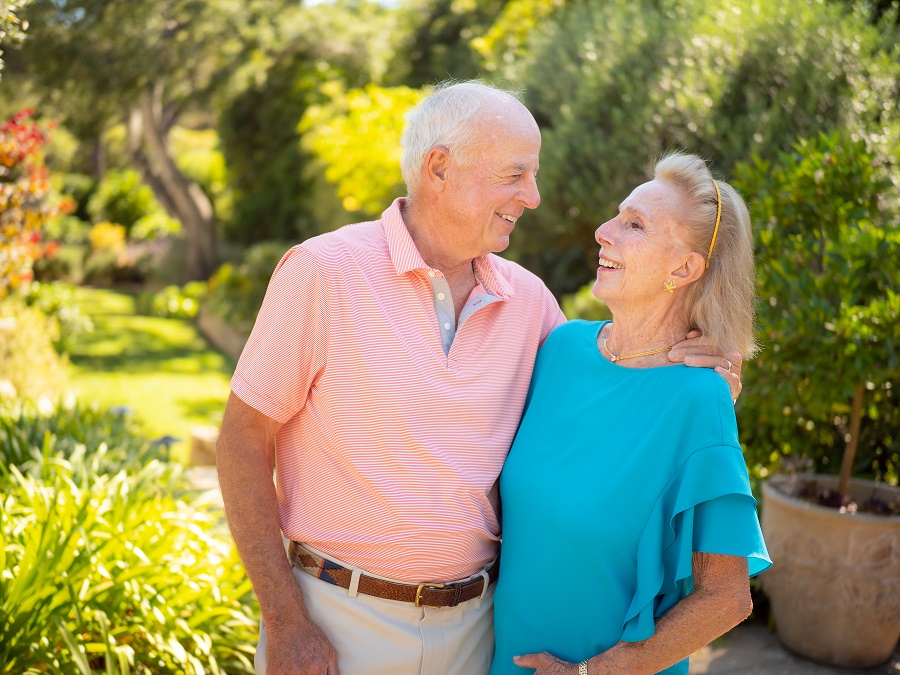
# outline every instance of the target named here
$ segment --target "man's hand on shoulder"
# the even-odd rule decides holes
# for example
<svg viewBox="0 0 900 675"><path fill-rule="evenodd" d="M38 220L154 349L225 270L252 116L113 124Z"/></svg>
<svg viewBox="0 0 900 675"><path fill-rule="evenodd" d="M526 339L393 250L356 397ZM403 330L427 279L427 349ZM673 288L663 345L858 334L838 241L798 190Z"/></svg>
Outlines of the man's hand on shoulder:
<svg viewBox="0 0 900 675"><path fill-rule="evenodd" d="M741 374L742 370L742 357L739 352L722 353L705 343L701 334L697 331L693 331L687 335L685 340L675 345L668 355L670 361L694 367L712 368L725 379L730 389L732 398L735 402L742 390Z"/></svg>
<svg viewBox="0 0 900 675"><path fill-rule="evenodd" d="M294 621L274 626L266 625L266 675L339 675L337 652L324 633L317 625L307 618L298 618Z"/></svg>

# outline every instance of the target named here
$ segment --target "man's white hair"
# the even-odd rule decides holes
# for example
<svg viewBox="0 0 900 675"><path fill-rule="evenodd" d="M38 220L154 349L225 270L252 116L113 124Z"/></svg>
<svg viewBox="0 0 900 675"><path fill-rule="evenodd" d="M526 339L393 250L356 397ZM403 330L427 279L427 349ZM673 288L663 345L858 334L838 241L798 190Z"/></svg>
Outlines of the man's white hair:
<svg viewBox="0 0 900 675"><path fill-rule="evenodd" d="M402 177L411 196L417 189L427 153L435 146L447 147L454 161L463 165L471 165L477 162L480 156L476 135L479 109L491 104L507 104L511 101L521 102L521 93L491 86L478 80L460 82L448 81L437 84L429 96L406 114L406 121L401 142L403 149L401 164Z"/></svg>

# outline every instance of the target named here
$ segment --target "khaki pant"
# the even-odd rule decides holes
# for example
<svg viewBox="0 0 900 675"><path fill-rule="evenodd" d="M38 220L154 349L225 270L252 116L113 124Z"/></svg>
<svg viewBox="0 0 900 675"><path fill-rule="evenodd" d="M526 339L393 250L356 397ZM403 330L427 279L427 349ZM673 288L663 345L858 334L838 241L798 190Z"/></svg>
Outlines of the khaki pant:
<svg viewBox="0 0 900 675"><path fill-rule="evenodd" d="M350 598L347 589L332 585L295 568L293 572L311 617L324 632L338 652L340 675L480 675L488 673L494 649L493 628L493 607L494 585L482 597L470 600L454 608L431 608L359 594ZM265 675L266 629L261 622L255 661L257 675Z"/></svg>

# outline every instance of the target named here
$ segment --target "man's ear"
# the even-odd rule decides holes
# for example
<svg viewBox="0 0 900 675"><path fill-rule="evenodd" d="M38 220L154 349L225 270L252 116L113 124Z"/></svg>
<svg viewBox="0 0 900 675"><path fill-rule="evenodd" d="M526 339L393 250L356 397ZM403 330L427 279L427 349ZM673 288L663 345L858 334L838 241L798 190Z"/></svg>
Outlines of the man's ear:
<svg viewBox="0 0 900 675"><path fill-rule="evenodd" d="M443 190L447 179L447 171L449 167L450 159L448 147L438 145L433 147L427 152L424 163L424 170L427 183L432 186L437 190Z"/></svg>
<svg viewBox="0 0 900 675"><path fill-rule="evenodd" d="M678 286L683 287L695 281L701 277L705 270L705 259L699 254L695 252L690 252L681 267L674 270L670 273L670 277L676 280Z"/></svg>

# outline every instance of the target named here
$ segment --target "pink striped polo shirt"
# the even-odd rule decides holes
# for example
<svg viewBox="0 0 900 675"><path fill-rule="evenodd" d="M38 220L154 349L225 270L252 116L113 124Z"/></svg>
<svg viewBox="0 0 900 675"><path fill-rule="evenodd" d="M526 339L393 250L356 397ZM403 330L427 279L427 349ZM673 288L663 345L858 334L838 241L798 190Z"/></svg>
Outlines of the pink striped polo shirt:
<svg viewBox="0 0 900 675"><path fill-rule="evenodd" d="M537 351L551 330L565 320L555 300L537 276L493 254L474 261L479 282L461 316L465 317L445 353L430 276L443 276L425 264L404 225L398 200L376 221L353 225L313 238L290 250L275 269L257 320L230 384L237 397L283 425L276 436L276 484L280 523L284 535L370 573L409 582L448 582L473 575L496 555L499 536L497 479L517 428Z"/></svg>

